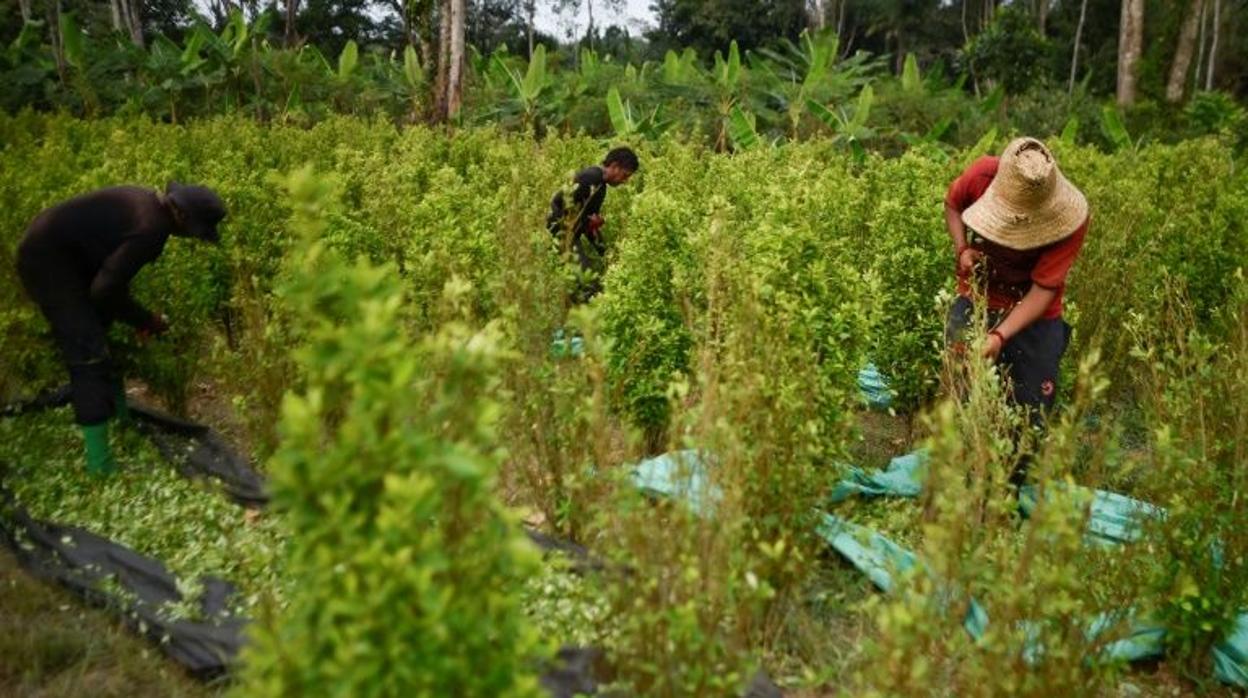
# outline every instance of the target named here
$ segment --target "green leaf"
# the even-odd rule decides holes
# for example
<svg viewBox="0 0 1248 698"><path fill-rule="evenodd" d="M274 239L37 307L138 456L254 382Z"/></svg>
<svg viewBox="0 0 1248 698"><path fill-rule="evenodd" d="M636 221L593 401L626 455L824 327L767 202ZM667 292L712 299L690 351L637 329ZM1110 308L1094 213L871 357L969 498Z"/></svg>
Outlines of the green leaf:
<svg viewBox="0 0 1248 698"><path fill-rule="evenodd" d="M526 74L522 84L522 93L525 100L530 102L536 100L546 83L546 49L544 44L538 44L535 49L530 60Z"/></svg>
<svg viewBox="0 0 1248 698"><path fill-rule="evenodd" d="M736 40L733 40L730 45L728 59L726 63L725 74L725 86L731 89L736 87L740 77L741 69L741 62L739 49Z"/></svg>
<svg viewBox="0 0 1248 698"><path fill-rule="evenodd" d="M1079 120L1077 116L1072 115L1067 121L1063 128L1060 137L1061 141L1069 145L1075 145L1077 139L1079 124Z"/></svg>
<svg viewBox="0 0 1248 698"><path fill-rule="evenodd" d="M221 35L223 41L232 42L232 52L236 58L246 46L249 35L249 30L245 19L240 10L234 10L231 14L226 26L223 30Z"/></svg>
<svg viewBox="0 0 1248 698"><path fill-rule="evenodd" d="M927 142L935 142L940 140L952 124L954 120L950 117L946 117L931 127L928 132L924 135L923 140Z"/></svg>
<svg viewBox="0 0 1248 698"><path fill-rule="evenodd" d="M917 64L917 60L913 53L908 53L905 59L901 79L903 91L911 93L922 91L922 83L919 69Z"/></svg>
<svg viewBox="0 0 1248 698"><path fill-rule="evenodd" d="M738 106L734 105L729 115L728 128L729 135L735 148L746 149L756 146L760 141L755 126L753 115L745 112Z"/></svg>
<svg viewBox="0 0 1248 698"><path fill-rule="evenodd" d="M967 153L967 157L972 160L982 155L990 153L994 150L998 132L997 128L994 126L985 133Z"/></svg>
<svg viewBox="0 0 1248 698"><path fill-rule="evenodd" d="M81 69L85 63L85 51L83 34L72 12L65 12L60 14L59 25L64 55L68 63L76 68Z"/></svg>
<svg viewBox="0 0 1248 698"><path fill-rule="evenodd" d="M677 55L673 50L669 49L664 56L662 75L663 82L670 85L681 84L683 74L682 65Z"/></svg>
<svg viewBox="0 0 1248 698"><path fill-rule="evenodd" d="M1116 151L1132 147L1132 139L1116 106L1108 103L1102 110L1101 128L1104 134L1113 145Z"/></svg>
<svg viewBox="0 0 1248 698"><path fill-rule="evenodd" d="M869 117L870 111L874 101L874 93L871 85L867 84L861 89L851 122L852 127L859 128L864 127Z"/></svg>
<svg viewBox="0 0 1248 698"><path fill-rule="evenodd" d="M420 87L424 82L424 75L423 68L420 63L414 47L409 44L404 51L404 74L409 86L414 89Z"/></svg>
<svg viewBox="0 0 1248 698"><path fill-rule="evenodd" d="M984 115L990 115L996 112L1002 104L1005 95L1003 86L998 85L991 93L980 102L979 109L980 113Z"/></svg>
<svg viewBox="0 0 1248 698"><path fill-rule="evenodd" d="M338 77L345 80L350 77L355 70L358 64L358 46L354 40L349 40L346 44L338 59Z"/></svg>
<svg viewBox="0 0 1248 698"><path fill-rule="evenodd" d="M806 103L808 110L823 123L830 128L835 131L839 130L842 125L840 117L826 106L819 102L809 98Z"/></svg>
<svg viewBox="0 0 1248 698"><path fill-rule="evenodd" d="M612 85L607 96L607 103L610 120L617 136L625 136L634 132L635 128L628 106L623 102L617 88Z"/></svg>

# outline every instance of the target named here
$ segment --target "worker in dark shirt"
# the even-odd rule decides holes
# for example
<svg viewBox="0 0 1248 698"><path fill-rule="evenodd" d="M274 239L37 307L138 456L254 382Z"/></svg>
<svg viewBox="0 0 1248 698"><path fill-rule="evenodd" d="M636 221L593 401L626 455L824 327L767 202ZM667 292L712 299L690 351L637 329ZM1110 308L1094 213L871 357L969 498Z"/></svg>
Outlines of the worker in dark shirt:
<svg viewBox="0 0 1248 698"><path fill-rule="evenodd" d="M601 232L604 222L601 212L608 186L616 186L626 183L640 166L637 155L628 147L619 147L608 152L601 166L590 166L577 173L573 179L574 188L570 206L566 201L564 190L557 192L552 200L547 226L565 254L575 253L582 276L573 302L584 303L601 291L601 277L605 270L606 246Z"/></svg>
<svg viewBox="0 0 1248 698"><path fill-rule="evenodd" d="M984 156L973 163L950 185L945 202L946 221L956 260L958 295L947 321L946 338L956 351L964 351L967 331L981 316L987 321L982 356L999 364L1008 380L1010 401L1026 410L1033 426L1043 428L1045 414L1055 402L1059 365L1069 340L1070 328L1062 318L1063 300L1067 277L1082 248L1090 223L1089 205L1084 195L1062 175L1051 152L1035 138L1019 138L1010 143L1000 157ZM1029 459L1021 459L1010 478L1015 486L1023 484ZM988 312L978 316L974 310L976 280L982 283L982 296Z"/></svg>
<svg viewBox="0 0 1248 698"><path fill-rule="evenodd" d="M83 431L88 471L104 476L117 468L108 443L108 422L125 404L121 378L114 373L105 336L114 319L134 327L141 341L167 331L167 320L139 304L130 294L129 284L142 267L159 257L170 235L218 242L217 225L227 213L222 200L209 188L170 183L164 193L133 186L107 188L77 197L43 211L33 220L17 250L17 269L23 285L49 323L70 377L75 418Z"/></svg>

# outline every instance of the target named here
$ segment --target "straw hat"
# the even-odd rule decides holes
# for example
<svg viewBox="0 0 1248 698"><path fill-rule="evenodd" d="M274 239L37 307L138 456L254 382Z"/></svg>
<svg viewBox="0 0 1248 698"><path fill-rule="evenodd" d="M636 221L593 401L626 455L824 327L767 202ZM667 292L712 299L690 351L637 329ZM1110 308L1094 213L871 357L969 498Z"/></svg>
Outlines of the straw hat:
<svg viewBox="0 0 1248 698"><path fill-rule="evenodd" d="M1001 156L997 173L982 197L962 213L964 223L983 237L1011 249L1029 250L1055 242L1071 235L1088 218L1088 205L1085 196L1062 175L1051 152L1037 139L1025 137L1011 141Z"/></svg>

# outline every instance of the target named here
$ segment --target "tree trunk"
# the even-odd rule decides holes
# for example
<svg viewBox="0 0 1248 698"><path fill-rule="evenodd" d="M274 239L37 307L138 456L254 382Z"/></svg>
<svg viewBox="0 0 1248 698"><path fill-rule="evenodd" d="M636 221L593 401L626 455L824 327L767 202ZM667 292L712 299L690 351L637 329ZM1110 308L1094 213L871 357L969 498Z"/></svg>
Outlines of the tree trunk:
<svg viewBox="0 0 1248 698"><path fill-rule="evenodd" d="M1216 55L1220 31L1220 8L1221 0L1214 0L1214 6L1212 22L1212 35L1209 53L1207 63L1207 76L1205 89L1209 91L1213 90L1216 61Z"/></svg>
<svg viewBox="0 0 1248 698"><path fill-rule="evenodd" d="M1165 95L1168 102L1175 103L1181 102L1183 98L1189 69L1191 65L1200 15L1203 7L1203 0L1191 0L1180 31L1175 54L1171 67Z"/></svg>
<svg viewBox="0 0 1248 698"><path fill-rule="evenodd" d="M29 23L32 19L32 0L19 0L19 6L23 24Z"/></svg>
<svg viewBox="0 0 1248 698"><path fill-rule="evenodd" d="M535 47L534 39L535 33L535 22L536 0L527 0L525 7L527 21L528 57L531 60Z"/></svg>
<svg viewBox="0 0 1248 698"><path fill-rule="evenodd" d="M1142 52L1144 0L1122 0L1121 11L1117 74L1117 101L1119 105L1126 106L1133 105L1136 99L1137 88L1136 84L1139 59Z"/></svg>
<svg viewBox="0 0 1248 698"><path fill-rule="evenodd" d="M123 30L122 18L121 15L120 0L110 0L110 6L112 23L114 31L121 33Z"/></svg>
<svg viewBox="0 0 1248 698"><path fill-rule="evenodd" d="M970 38L967 22L967 8L969 0L962 0L961 5L961 26L964 39L964 44L969 44Z"/></svg>
<svg viewBox="0 0 1248 698"><path fill-rule="evenodd" d="M1068 95L1073 95L1073 89L1077 74L1078 59L1081 40L1085 23L1088 0L1082 0L1081 4L1080 15L1074 40L1074 44L1072 52L1072 62L1069 80L1068 91Z"/></svg>
<svg viewBox="0 0 1248 698"><path fill-rule="evenodd" d="M587 0L588 21L587 32L589 48L592 50L594 45L594 35L593 0Z"/></svg>
<svg viewBox="0 0 1248 698"><path fill-rule="evenodd" d="M141 48L145 47L141 11L141 0L130 0L129 7L130 32L133 43Z"/></svg>
<svg viewBox="0 0 1248 698"><path fill-rule="evenodd" d="M1209 13L1209 3L1205 2L1202 4L1199 23L1199 32L1197 41L1196 58L1196 63L1193 78L1191 82L1192 91L1199 90L1206 52L1207 16Z"/></svg>
<svg viewBox="0 0 1248 698"><path fill-rule="evenodd" d="M435 121L446 121L448 110L447 99L450 61L451 27L451 5L453 0L441 0L439 10L438 61L437 76L435 84L435 107L433 116Z"/></svg>
<svg viewBox="0 0 1248 698"><path fill-rule="evenodd" d="M1038 29L1039 33L1042 37L1046 35L1047 21L1050 0L1037 0L1037 7Z"/></svg>
<svg viewBox="0 0 1248 698"><path fill-rule="evenodd" d="M465 59L465 15L466 11L465 0L451 0L451 13L450 56L448 82L447 109L447 118L452 119L457 117L462 105L463 70Z"/></svg>
<svg viewBox="0 0 1248 698"><path fill-rule="evenodd" d="M284 39L286 47L291 47L295 42L295 26L298 10L298 0L285 0L285 28ZM404 21L404 25L407 26L407 15L404 11L403 15Z"/></svg>

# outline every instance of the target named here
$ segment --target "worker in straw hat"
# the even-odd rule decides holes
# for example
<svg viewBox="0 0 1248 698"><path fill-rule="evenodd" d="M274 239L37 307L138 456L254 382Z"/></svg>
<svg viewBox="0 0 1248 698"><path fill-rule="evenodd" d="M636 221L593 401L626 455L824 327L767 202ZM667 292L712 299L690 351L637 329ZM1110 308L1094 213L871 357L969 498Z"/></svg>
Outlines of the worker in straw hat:
<svg viewBox="0 0 1248 698"><path fill-rule="evenodd" d="M92 475L108 475L116 469L108 439L108 423L116 413L125 414L126 405L121 378L114 371L107 344L107 330L115 319L133 327L141 342L168 330L166 318L142 306L130 295L130 282L143 267L160 256L170 235L216 243L219 239L217 225L226 215L226 207L216 193L205 187L170 183L163 192L132 186L111 187L79 196L42 211L32 222L17 250L17 271L24 287L46 318L69 374L75 418L83 433L87 467Z"/></svg>
<svg viewBox="0 0 1248 698"><path fill-rule="evenodd" d="M966 329L974 322L973 280L979 280L987 308L987 335L981 351L984 357L996 361L1009 379L1011 402L1031 409L1032 424L1043 424L1043 414L1054 402L1060 361L1069 340L1070 328L1062 319L1062 301L1067 276L1082 247L1089 225L1089 209L1086 197L1063 176L1051 152L1040 140L1020 137L1009 144L1000 157L986 156L975 161L950 185L945 202L946 223L955 249L958 296L951 310L946 329L947 340L956 348L961 348Z"/></svg>

